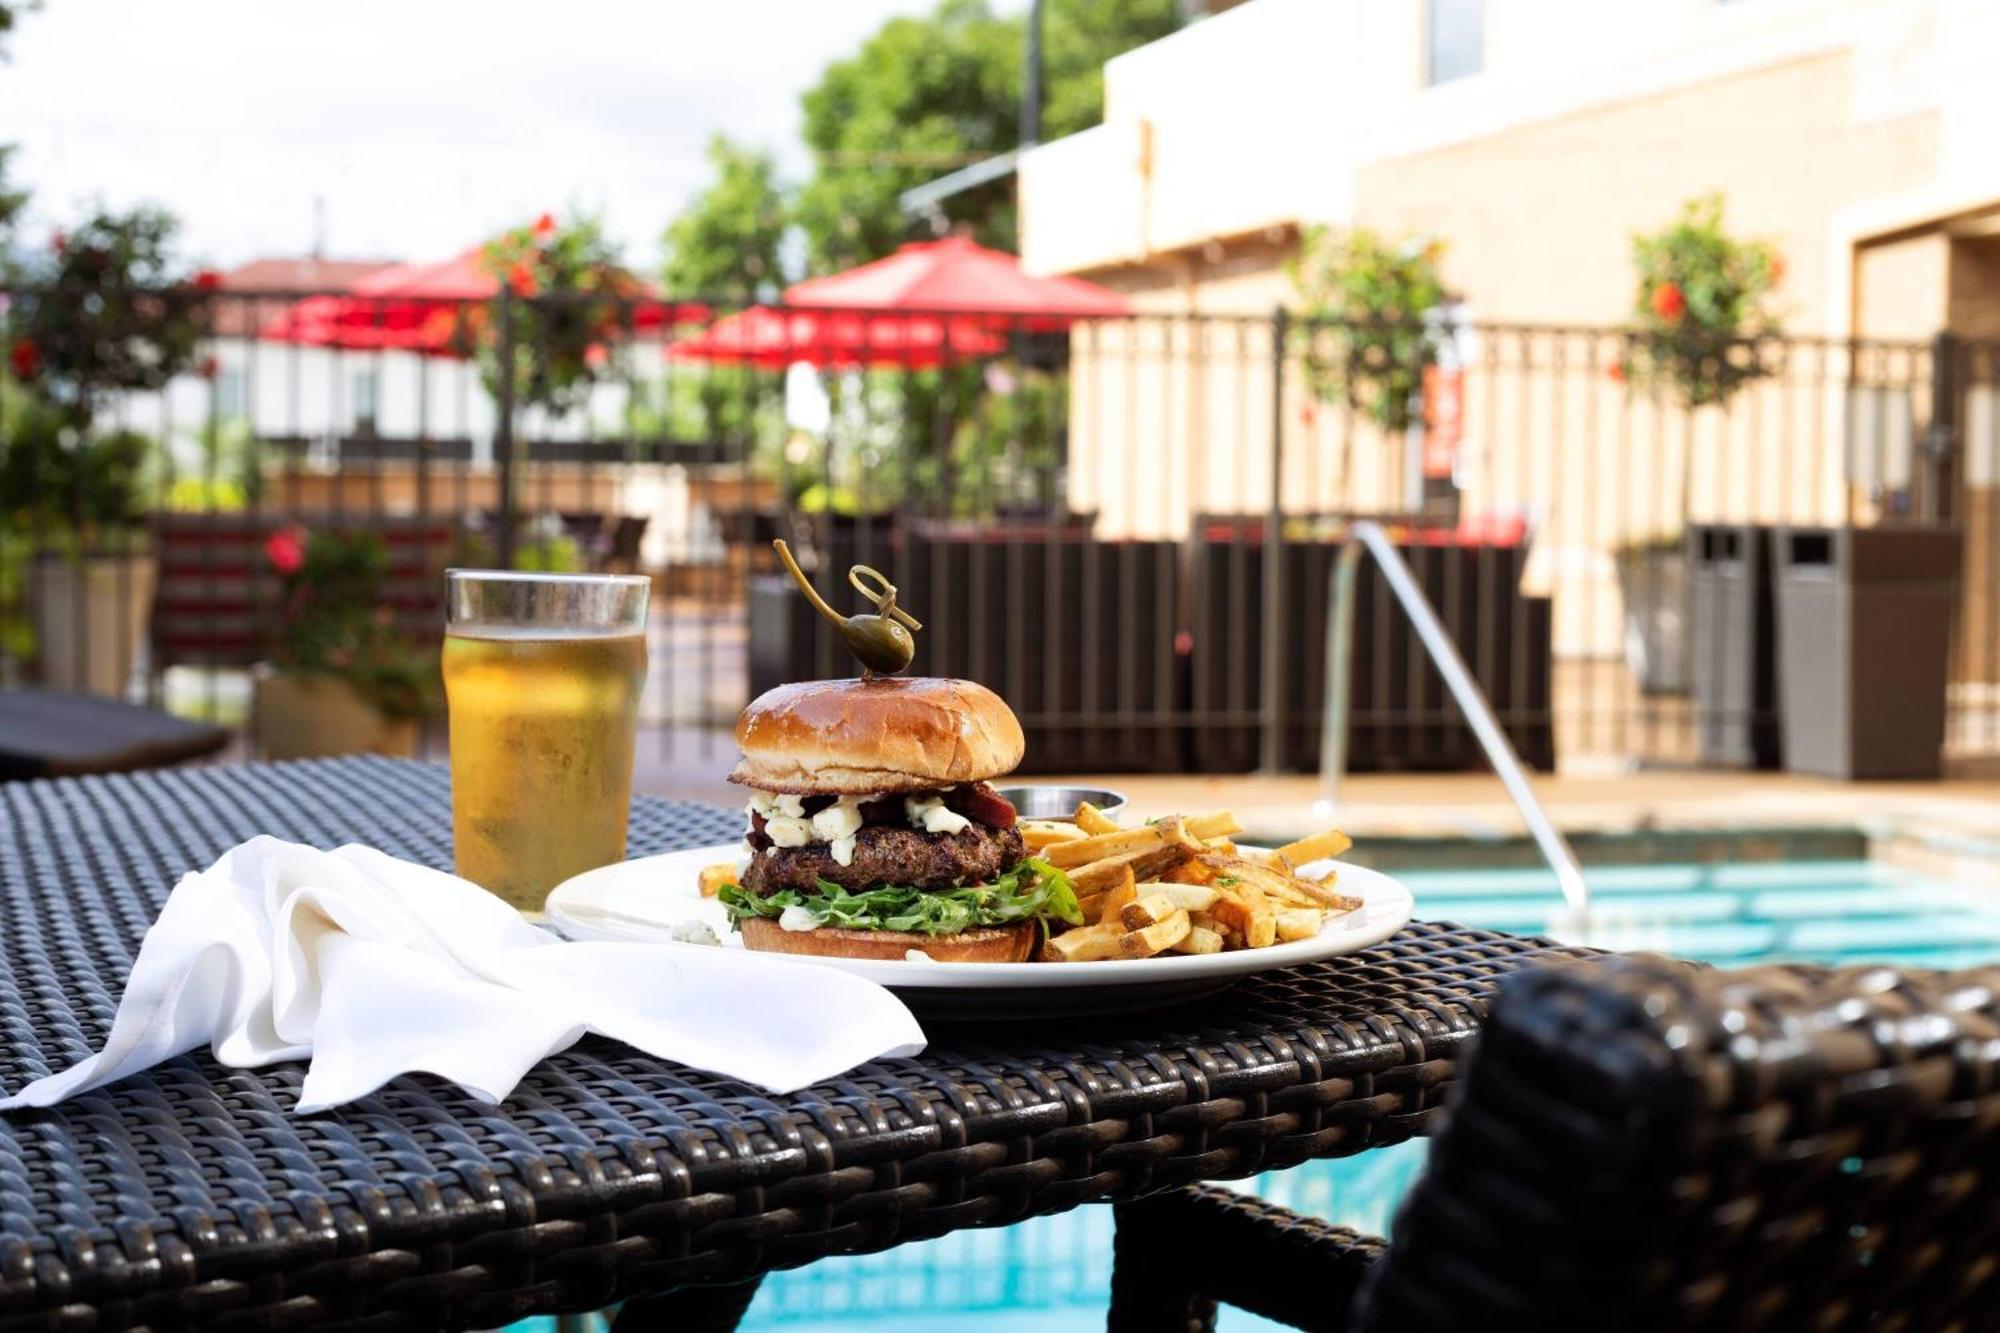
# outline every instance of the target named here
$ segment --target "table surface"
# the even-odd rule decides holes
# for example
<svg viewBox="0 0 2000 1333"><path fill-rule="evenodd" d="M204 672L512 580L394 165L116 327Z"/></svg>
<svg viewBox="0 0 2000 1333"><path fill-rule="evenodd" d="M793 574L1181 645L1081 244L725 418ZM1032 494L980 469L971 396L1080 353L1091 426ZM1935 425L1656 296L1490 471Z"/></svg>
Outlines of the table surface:
<svg viewBox="0 0 2000 1333"><path fill-rule="evenodd" d="M483 1106L437 1078L410 1076L332 1114L292 1116L302 1065L239 1071L189 1056L53 1109L0 1116L0 1325L175 1328L218 1321L283 1326L492 1327L535 1311L586 1309L692 1282L716 1281L1207 1179L1232 1178L1406 1139L1425 1130L1500 974L1581 951L1455 926L1419 923L1363 955L1258 976L1221 995L1175 1008L1117 1017L931 1029L932 1048L782 1097L594 1039L541 1064L502 1107ZM327 846L358 840L437 867L450 865L449 777L440 766L363 758L0 785L0 1085L10 1090L87 1055L104 1036L136 947L177 876L256 832ZM740 832L740 813L642 798L633 809L633 855L727 840Z"/></svg>

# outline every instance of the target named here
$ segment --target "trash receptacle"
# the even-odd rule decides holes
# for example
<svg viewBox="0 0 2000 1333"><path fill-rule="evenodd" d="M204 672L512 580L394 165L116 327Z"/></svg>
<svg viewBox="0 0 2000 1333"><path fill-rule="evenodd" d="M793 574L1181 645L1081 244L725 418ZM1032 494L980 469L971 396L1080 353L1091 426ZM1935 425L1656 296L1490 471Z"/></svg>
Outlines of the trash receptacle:
<svg viewBox="0 0 2000 1333"><path fill-rule="evenodd" d="M1775 769L1780 759L1775 662L1776 640L1772 597L1770 528L1742 525L1695 524L1687 529L1690 671L1699 763L1740 768Z"/></svg>
<svg viewBox="0 0 2000 1333"><path fill-rule="evenodd" d="M1951 621L1960 577L1961 537L1955 530L1904 528L1794 528L1779 531L1777 599L1784 763L1792 771L1845 779L1932 779L1940 774L1945 731Z"/></svg>

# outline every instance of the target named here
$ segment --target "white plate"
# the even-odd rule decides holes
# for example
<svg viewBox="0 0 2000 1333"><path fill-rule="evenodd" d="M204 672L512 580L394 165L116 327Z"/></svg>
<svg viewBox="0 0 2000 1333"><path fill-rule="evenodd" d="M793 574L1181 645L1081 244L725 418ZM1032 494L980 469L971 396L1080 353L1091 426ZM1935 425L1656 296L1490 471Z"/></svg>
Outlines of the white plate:
<svg viewBox="0 0 2000 1333"><path fill-rule="evenodd" d="M1108 1011L1168 1003L1221 989L1241 976L1354 953L1387 939L1412 917L1412 899L1407 888L1380 872L1342 862L1324 861L1301 868L1314 878L1334 869L1340 892L1364 900L1354 911L1329 918L1316 938L1259 948L1206 955L1163 955L1148 959L1073 963L945 963L796 956L800 961L841 968L897 990L913 1008L952 1018L1019 1018L1030 1012ZM711 925L727 947L743 947L720 903L700 896L697 880L703 866L744 859L741 842L665 854L604 866L571 878L551 892L544 908L550 923L571 939L671 943L674 925L696 918Z"/></svg>

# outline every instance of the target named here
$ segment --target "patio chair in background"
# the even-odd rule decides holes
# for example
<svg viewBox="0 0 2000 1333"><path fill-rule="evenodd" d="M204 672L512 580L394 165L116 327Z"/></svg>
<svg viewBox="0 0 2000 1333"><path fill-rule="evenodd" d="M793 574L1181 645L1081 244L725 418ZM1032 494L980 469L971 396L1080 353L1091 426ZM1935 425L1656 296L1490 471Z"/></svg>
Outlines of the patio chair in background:
<svg viewBox="0 0 2000 1333"><path fill-rule="evenodd" d="M1637 955L1526 973L1503 983L1428 1164L1385 1242L1224 1189L1200 1186L1119 1204L1111 1329L1208 1329L1218 1299L1304 1329L1414 1330L1873 1329L1971 1330L2000 1328L2000 967L1956 973L1776 966L1724 973Z"/></svg>
<svg viewBox="0 0 2000 1333"><path fill-rule="evenodd" d="M218 725L182 718L110 698L30 689L0 690L0 781L115 773L170 765L210 756L226 747L231 733Z"/></svg>

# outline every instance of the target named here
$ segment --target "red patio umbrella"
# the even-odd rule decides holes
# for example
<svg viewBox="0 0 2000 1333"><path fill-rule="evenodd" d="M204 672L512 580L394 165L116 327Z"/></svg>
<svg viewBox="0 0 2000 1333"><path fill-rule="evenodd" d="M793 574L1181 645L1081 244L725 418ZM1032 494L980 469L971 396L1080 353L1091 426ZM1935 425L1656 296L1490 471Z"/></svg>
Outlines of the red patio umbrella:
<svg viewBox="0 0 2000 1333"><path fill-rule="evenodd" d="M1005 349L1007 340L975 319L855 311L798 310L755 305L725 317L699 332L671 343L668 354L674 358L783 367L799 361L821 366L855 367L873 365L931 368L949 362L996 355Z"/></svg>
<svg viewBox="0 0 2000 1333"><path fill-rule="evenodd" d="M784 292L785 308L751 307L671 346L674 357L773 365L802 361L820 365L935 366L944 362L997 355L1005 350L1009 333L1061 331L1078 319L1121 316L1129 312L1129 304L1117 293L1073 277L1038 277L1023 273L1017 257L981 246L964 237L906 244L891 256L841 273L796 283Z"/></svg>
<svg viewBox="0 0 2000 1333"><path fill-rule="evenodd" d="M1127 315L1131 307L1121 294L1074 277L1029 275L1021 269L1018 257L978 245L968 238L956 236L904 245L888 257L837 274L802 281L785 290L785 304L797 307L941 313L962 312L983 317L997 328L1042 331L1066 329L1076 319Z"/></svg>
<svg viewBox="0 0 2000 1333"><path fill-rule="evenodd" d="M344 296L315 296L296 302L258 332L266 340L345 349L412 351L427 355L456 356L465 354L462 332L480 304L499 295L500 280L488 270L481 246L445 260L394 265L355 281ZM632 306L633 329L653 329L705 315L706 309L673 305L650 298Z"/></svg>

